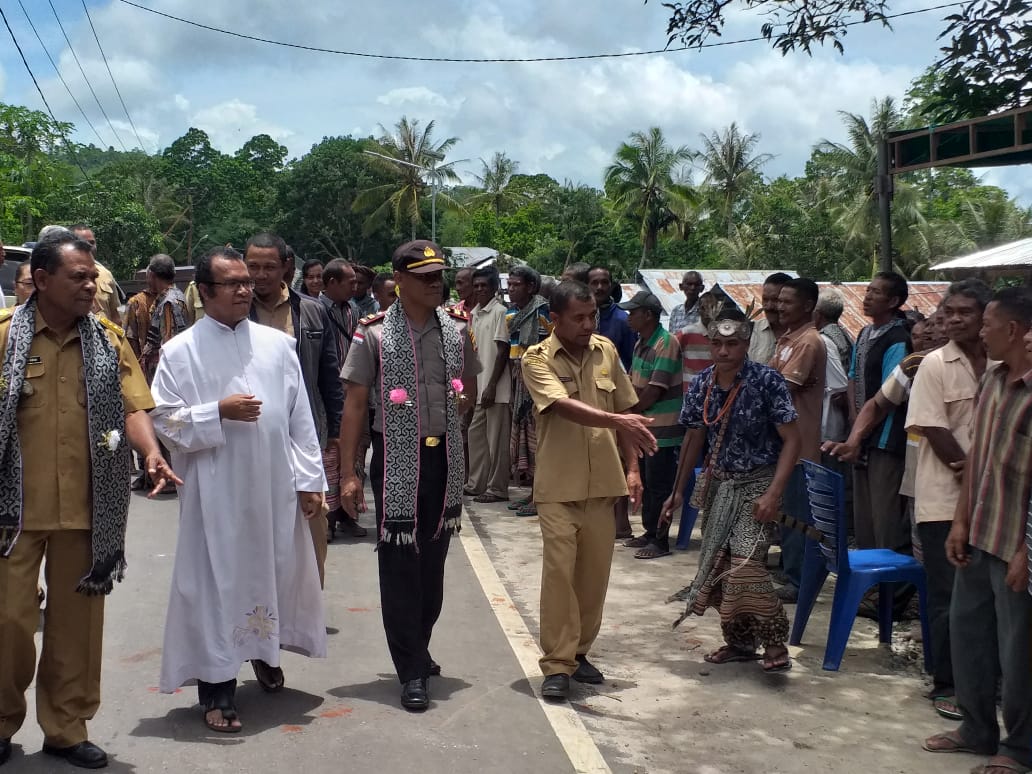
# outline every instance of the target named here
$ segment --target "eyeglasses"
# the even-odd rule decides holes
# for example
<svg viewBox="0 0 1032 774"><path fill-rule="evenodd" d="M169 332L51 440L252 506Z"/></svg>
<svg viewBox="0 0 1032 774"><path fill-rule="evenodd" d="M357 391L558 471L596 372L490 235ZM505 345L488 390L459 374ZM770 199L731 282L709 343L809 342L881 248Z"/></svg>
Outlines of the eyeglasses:
<svg viewBox="0 0 1032 774"><path fill-rule="evenodd" d="M209 282L204 284L215 286L223 286L228 287L235 291L242 289L253 290L256 284L254 280L250 279L245 280L238 280L223 282Z"/></svg>
<svg viewBox="0 0 1032 774"><path fill-rule="evenodd" d="M22 280L14 282L15 284L29 287L34 287L34 282L31 280Z"/></svg>

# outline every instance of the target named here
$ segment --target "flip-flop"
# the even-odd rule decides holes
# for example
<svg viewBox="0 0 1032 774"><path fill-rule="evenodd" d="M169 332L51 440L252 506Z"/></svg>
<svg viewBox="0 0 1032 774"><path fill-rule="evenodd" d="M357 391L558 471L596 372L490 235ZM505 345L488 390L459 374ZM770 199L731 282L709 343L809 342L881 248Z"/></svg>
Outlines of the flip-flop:
<svg viewBox="0 0 1032 774"><path fill-rule="evenodd" d="M947 719L958 721L963 720L963 716L958 707L955 697L951 696L941 696L934 699L933 706L936 712L941 716Z"/></svg>
<svg viewBox="0 0 1032 774"><path fill-rule="evenodd" d="M977 750L969 745L955 732L946 732L934 735L928 738L922 743L922 747L925 751L933 753L963 753L978 754ZM937 740L944 744L941 746L933 746Z"/></svg>
<svg viewBox="0 0 1032 774"><path fill-rule="evenodd" d="M633 537L622 542L624 547L633 548L643 548L650 544L649 538L644 535Z"/></svg>
<svg viewBox="0 0 1032 774"><path fill-rule="evenodd" d="M728 645L723 645L715 651L704 655L703 658L708 663L719 665L729 663L748 662L760 660L760 654L739 649Z"/></svg>
<svg viewBox="0 0 1032 774"><path fill-rule="evenodd" d="M671 555L671 552L668 548L664 549L651 542L650 544L635 553L633 558L638 559L647 560L660 558Z"/></svg>
<svg viewBox="0 0 1032 774"><path fill-rule="evenodd" d="M201 707L203 721L209 730L220 733L239 733L242 729L242 725L233 725L233 721L239 721L238 715L232 700L223 696L212 699ZM208 714L216 710L220 711L222 718L226 722L226 726L219 726L209 720Z"/></svg>
<svg viewBox="0 0 1032 774"><path fill-rule="evenodd" d="M535 503L528 503L516 511L516 516L521 517L533 517L538 516L538 512Z"/></svg>
<svg viewBox="0 0 1032 774"><path fill-rule="evenodd" d="M251 663L256 678L263 690L269 693L275 693L281 691L284 687L285 682L283 672L280 667L273 667L265 662L254 658Z"/></svg>
<svg viewBox="0 0 1032 774"><path fill-rule="evenodd" d="M765 673L770 674L780 673L790 671L792 667L792 660L787 651L783 656L779 656L769 659L764 655L762 668Z"/></svg>
<svg viewBox="0 0 1032 774"><path fill-rule="evenodd" d="M1016 762L1010 759L1004 760L996 760L990 759L989 761L971 769L971 774L991 774L995 770L1006 772L1013 772L1017 774L1028 774L1031 769Z"/></svg>
<svg viewBox="0 0 1032 774"><path fill-rule="evenodd" d="M507 506L507 510L516 511L524 507L530 503L530 498L523 498L512 502Z"/></svg>

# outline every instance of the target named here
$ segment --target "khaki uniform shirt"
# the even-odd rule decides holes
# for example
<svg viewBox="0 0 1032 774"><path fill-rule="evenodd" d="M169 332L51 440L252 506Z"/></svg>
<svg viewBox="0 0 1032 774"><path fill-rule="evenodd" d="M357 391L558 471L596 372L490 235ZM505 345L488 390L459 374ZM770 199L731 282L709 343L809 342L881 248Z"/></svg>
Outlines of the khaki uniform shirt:
<svg viewBox="0 0 1032 774"><path fill-rule="evenodd" d="M419 379L417 386L419 418L422 437L444 436L447 430L447 401L452 400L451 389L447 375L440 329L436 314L431 316L421 329L411 327L412 337L416 344L415 352L416 366ZM373 432L382 433L380 366L380 345L384 316L379 315L362 320L354 337L341 373L342 380L370 388L370 402L374 413ZM459 330L464 344L464 369L462 378L465 392L471 400L479 368L479 363L466 320L454 317L465 313L448 310L450 318Z"/></svg>
<svg viewBox="0 0 1032 774"><path fill-rule="evenodd" d="M187 301L187 318L190 324L192 325L205 316L203 302L195 281L191 281L188 286L184 294Z"/></svg>
<svg viewBox="0 0 1032 774"><path fill-rule="evenodd" d="M278 299L272 304L267 304L255 296L253 300L258 322L263 325L279 330L294 338L295 334L289 291L287 286L284 282L281 287L281 293Z"/></svg>
<svg viewBox="0 0 1032 774"><path fill-rule="evenodd" d="M111 271L98 262L95 262L98 273L93 311L104 316L115 323L120 323L119 305L120 301L114 277Z"/></svg>
<svg viewBox="0 0 1032 774"><path fill-rule="evenodd" d="M777 344L777 340L765 316L754 323L748 351L748 358L753 361L764 365L768 365Z"/></svg>
<svg viewBox="0 0 1032 774"><path fill-rule="evenodd" d="M37 310L34 338L30 349L25 382L32 394L23 394L19 401L17 415L23 465L24 525L25 530L90 529L92 517L91 488L91 460L86 403L86 388L82 354L77 327L59 338ZM154 408L151 393L129 344L122 334L106 328L106 333L118 352L122 395L126 413ZM9 317L0 314L0 360L4 355L8 339Z"/></svg>
<svg viewBox="0 0 1032 774"><path fill-rule="evenodd" d="M534 496L536 502L577 502L592 498L619 497L628 493L615 431L581 425L560 416L550 409L556 401L568 398L580 401L597 409L619 414L637 404L638 397L629 378L623 370L616 349L608 339L596 334L583 354L578 358L568 352L553 332L547 339L529 348L522 358L523 379L533 399L537 416L538 441Z"/></svg>
<svg viewBox="0 0 1032 774"><path fill-rule="evenodd" d="M480 404L483 393L490 380L498 355L498 342L508 346L510 339L506 321L507 307L494 296L484 308L477 304L470 314L473 333L477 346L477 351L480 368L477 380L476 404ZM497 381L495 392L494 404L509 404L511 397L511 382L508 363Z"/></svg>

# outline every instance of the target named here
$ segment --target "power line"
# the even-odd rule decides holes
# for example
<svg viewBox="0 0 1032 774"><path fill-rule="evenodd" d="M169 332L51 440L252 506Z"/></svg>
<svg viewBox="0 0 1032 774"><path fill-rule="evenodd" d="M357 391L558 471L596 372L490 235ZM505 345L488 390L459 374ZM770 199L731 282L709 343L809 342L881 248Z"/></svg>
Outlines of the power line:
<svg viewBox="0 0 1032 774"><path fill-rule="evenodd" d="M70 51L97 105L111 130L124 151L128 152L128 150L107 114L86 74L84 69L65 30L54 5L53 0L49 0L49 4Z"/></svg>
<svg viewBox="0 0 1032 774"><path fill-rule="evenodd" d="M42 101L55 125L60 126L60 123L51 108L25 56L2 7L0 7L0 14L25 67L40 96ZM95 183L80 163L73 145L62 131L62 136L75 163L87 181L92 185Z"/></svg>
<svg viewBox="0 0 1032 774"><path fill-rule="evenodd" d="M85 0L82 0L83 9L88 20L99 50L113 86L123 109L133 131L140 145L140 149L146 151L144 143L136 127L118 87L109 64L88 10Z"/></svg>
<svg viewBox="0 0 1032 774"><path fill-rule="evenodd" d="M22 1L18 0L19 4L28 23L69 96L84 119L96 136L102 148L107 144L101 136L99 132L90 120L63 77L58 66L52 57L29 15Z"/></svg>
<svg viewBox="0 0 1032 774"><path fill-rule="evenodd" d="M644 51L522 58L471 58L425 57L352 51L326 48L265 38L209 25L151 8L130 0L118 0L126 5L191 26L250 41L313 52L374 59L442 63L521 63L570 61L636 57L692 50L697 47L666 48ZM885 16L884 20L892 19L964 5L964 2L950 2L930 7L902 12ZM715 48L767 40L762 36L701 44L698 48ZM870 23L862 19L842 25L846 27Z"/></svg>

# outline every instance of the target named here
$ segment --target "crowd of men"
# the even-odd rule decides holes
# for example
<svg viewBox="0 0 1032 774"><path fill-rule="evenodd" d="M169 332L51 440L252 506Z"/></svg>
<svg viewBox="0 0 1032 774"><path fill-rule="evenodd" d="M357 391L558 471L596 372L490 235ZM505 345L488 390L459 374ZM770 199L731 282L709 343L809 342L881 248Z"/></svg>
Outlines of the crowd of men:
<svg viewBox="0 0 1032 774"><path fill-rule="evenodd" d="M343 260L305 261L294 289L295 255L283 239L267 231L253 235L240 250L217 246L198 261L191 286L181 293L169 255L149 259L146 289L129 299L122 324L114 281L97 262L91 228L46 228L15 284L19 306L0 313L0 594L0 765L26 715L25 689L36 675L44 751L87 769L107 765L106 753L87 739L86 724L98 709L104 599L124 573L131 448L139 454L138 488L179 491L180 523L163 646L160 687L166 693L196 682L203 724L216 733L240 732L235 683L245 661L269 694L283 690L282 649L316 658L327 655L323 600L327 545L337 534L364 537L365 480L372 488L383 625L407 710L430 707L430 678L442 672L429 649L444 602L444 572L451 536L460 529L463 502L506 503L515 516L536 516L542 533L541 644L542 696L565 701L572 680L598 684L604 677L588 656L601 624L615 540L646 561L670 556L670 524L689 506L703 516L698 572L678 594L686 616L717 609L725 644L704 656L711 664L757 661L768 674L790 670L787 605L798 599L807 537L791 524L810 520L803 461L824 465L844 478L849 494L844 523L856 547L915 553L924 564L929 594L934 709L961 725L924 741L925 751L987 754L984 772L1028 771L1032 765L1032 608L1026 528L1032 476L1032 295L1025 287L993 291L977 279L954 283L928 320L905 312L908 283L892 271L874 275L863 301L868 324L854 341L842 324L843 296L808 279L773 273L762 286L762 316L753 321L689 270L680 283L685 299L670 312L647 290L624 301L608 267L573 263L556 282L523 265L510 270L505 295L495 267L459 270L450 302L444 253L432 241L408 241L394 252L389 276ZM48 592L38 670L33 651L43 560ZM905 615L914 590L901 584L891 600L897 616ZM771 573L767 552L780 544L780 569ZM633 533L630 516L641 507L641 532ZM510 503L514 484L531 493Z"/></svg>

